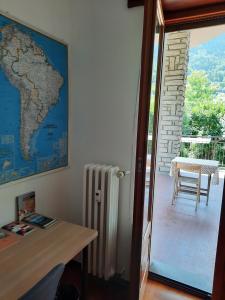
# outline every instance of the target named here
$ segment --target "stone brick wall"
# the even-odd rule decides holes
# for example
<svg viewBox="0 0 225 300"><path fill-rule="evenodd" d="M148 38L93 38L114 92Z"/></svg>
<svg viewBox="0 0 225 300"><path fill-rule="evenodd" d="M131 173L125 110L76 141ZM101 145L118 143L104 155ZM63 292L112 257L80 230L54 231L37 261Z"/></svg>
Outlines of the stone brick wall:
<svg viewBox="0 0 225 300"><path fill-rule="evenodd" d="M158 154L157 160L158 164L158 172L169 173L171 160L179 154L180 148L180 141L182 134L182 123L185 92L188 61L190 38L190 32L186 31L175 32L166 34L163 71L161 96L159 120Z"/></svg>

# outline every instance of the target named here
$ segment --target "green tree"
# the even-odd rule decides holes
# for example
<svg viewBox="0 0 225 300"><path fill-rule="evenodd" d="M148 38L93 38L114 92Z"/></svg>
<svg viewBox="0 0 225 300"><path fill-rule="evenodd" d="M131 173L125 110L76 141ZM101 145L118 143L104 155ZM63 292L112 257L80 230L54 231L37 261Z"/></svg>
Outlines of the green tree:
<svg viewBox="0 0 225 300"><path fill-rule="evenodd" d="M214 84L210 82L205 72L203 71L194 71L187 77L187 85L185 99L185 105L183 121L183 135L206 136L217 136L222 137L225 133L225 101L224 96L218 93L218 87ZM182 145L182 155L194 157L206 157L209 159L216 159L220 160L224 151L222 144L217 144L214 150L210 144L191 144L187 143Z"/></svg>
<svg viewBox="0 0 225 300"><path fill-rule="evenodd" d="M197 105L192 108L192 112L191 117L189 121L189 126L191 130L191 134L194 135L209 136L207 135L214 136L222 136L224 133L224 122L225 110L225 106L224 102L216 100L215 101L211 100L212 101L208 100L201 102Z"/></svg>
<svg viewBox="0 0 225 300"><path fill-rule="evenodd" d="M222 136L224 133L225 104L222 98L217 96L217 91L218 87L214 84L209 81L207 74L203 71L193 71L187 78L187 83L185 97L185 104L183 122L183 135L201 135Z"/></svg>
<svg viewBox="0 0 225 300"><path fill-rule="evenodd" d="M217 90L218 87L210 82L205 71L193 71L187 78L186 90L185 95L185 110L187 110L190 114L194 105L195 106L199 104L200 102L209 100L210 101L211 101L215 98Z"/></svg>

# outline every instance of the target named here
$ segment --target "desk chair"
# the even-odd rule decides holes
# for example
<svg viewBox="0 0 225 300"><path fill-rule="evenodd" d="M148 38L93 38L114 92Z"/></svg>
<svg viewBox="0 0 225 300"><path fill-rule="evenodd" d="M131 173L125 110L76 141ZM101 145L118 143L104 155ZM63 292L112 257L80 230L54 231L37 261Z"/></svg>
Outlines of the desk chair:
<svg viewBox="0 0 225 300"><path fill-rule="evenodd" d="M64 269L64 264L60 264L55 267L42 279L30 290L23 296L18 300L53 300L55 299L59 281L63 273Z"/></svg>
<svg viewBox="0 0 225 300"><path fill-rule="evenodd" d="M196 196L196 200L195 211L197 211L198 205L200 201L201 189L201 166L197 165L190 165L183 163L176 163L176 171L174 183L174 189L172 201L172 205L174 205L176 197L177 197L179 192L184 193L191 194L195 194ZM190 176L185 175L183 174L182 176L182 171L187 172L189 172Z"/></svg>

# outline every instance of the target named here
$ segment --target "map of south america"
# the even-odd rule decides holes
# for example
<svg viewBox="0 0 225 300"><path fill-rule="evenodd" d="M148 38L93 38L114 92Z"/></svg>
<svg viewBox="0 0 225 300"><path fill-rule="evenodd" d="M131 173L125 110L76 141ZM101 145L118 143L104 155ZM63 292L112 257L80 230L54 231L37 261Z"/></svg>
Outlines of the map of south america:
<svg viewBox="0 0 225 300"><path fill-rule="evenodd" d="M0 120L1 124L0 129L0 185L5 183L59 168L64 167L68 165L68 48L64 43L58 41L0 14Z"/></svg>
<svg viewBox="0 0 225 300"><path fill-rule="evenodd" d="M21 97L21 115L20 138L22 151L25 159L30 159L30 141L34 133L48 113L50 107L58 102L59 90L63 83L63 79L60 75L48 62L43 52L29 36L17 30L14 26L8 25L1 29L2 35L2 40L0 44L1 62L1 66L11 83L19 89Z"/></svg>

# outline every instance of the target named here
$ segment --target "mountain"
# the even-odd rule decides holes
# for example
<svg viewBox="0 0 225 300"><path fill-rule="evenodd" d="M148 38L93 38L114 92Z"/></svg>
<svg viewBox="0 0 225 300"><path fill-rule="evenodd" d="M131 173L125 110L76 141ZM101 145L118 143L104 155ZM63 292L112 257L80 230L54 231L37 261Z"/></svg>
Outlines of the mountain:
<svg viewBox="0 0 225 300"><path fill-rule="evenodd" d="M196 47L190 48L189 58L188 73L189 75L194 70L201 70L205 71L208 75L209 80L213 83L215 83L219 85L218 92L221 93L225 93L225 33L224 33L211 40Z"/></svg>

